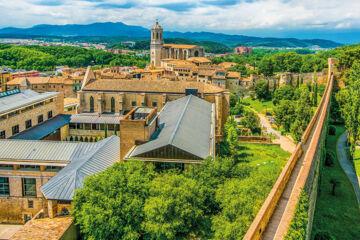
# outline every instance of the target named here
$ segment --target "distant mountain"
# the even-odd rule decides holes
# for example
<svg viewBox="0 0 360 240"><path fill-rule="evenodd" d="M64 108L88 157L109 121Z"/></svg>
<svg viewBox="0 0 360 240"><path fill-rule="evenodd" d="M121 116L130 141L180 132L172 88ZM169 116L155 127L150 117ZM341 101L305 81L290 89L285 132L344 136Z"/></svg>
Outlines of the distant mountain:
<svg viewBox="0 0 360 240"><path fill-rule="evenodd" d="M124 37L146 39L150 38L150 30L139 26L132 26L119 22L115 23L109 22L103 23L96 23L85 25L72 24L70 25L48 25L44 24L34 26L30 28L17 28L9 27L0 29L0 35L7 36L11 35L46 36L79 37L111 37L120 36ZM253 37L241 35L231 35L218 33L204 32L187 32L183 33L179 32L172 32L164 31L164 38L185 38L200 41L214 41L222 43L232 47L239 45L252 46L277 47L300 47L307 48L311 47L332 48L341 46L341 44L328 40L319 39L303 40L292 38L267 38Z"/></svg>

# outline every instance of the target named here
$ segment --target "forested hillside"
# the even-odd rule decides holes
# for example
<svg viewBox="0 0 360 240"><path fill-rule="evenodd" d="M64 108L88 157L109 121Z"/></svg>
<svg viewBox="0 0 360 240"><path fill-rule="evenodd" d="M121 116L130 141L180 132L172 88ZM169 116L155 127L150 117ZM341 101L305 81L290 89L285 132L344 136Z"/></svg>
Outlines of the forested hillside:
<svg viewBox="0 0 360 240"><path fill-rule="evenodd" d="M54 70L57 65L67 65L70 67L85 67L89 65L116 65L133 66L135 65L142 68L146 66L149 61L148 57L126 56L93 49L88 50L83 48L63 46L49 46L45 47L41 46L16 46L0 44L0 66L7 66L16 69L20 69L46 71Z"/></svg>

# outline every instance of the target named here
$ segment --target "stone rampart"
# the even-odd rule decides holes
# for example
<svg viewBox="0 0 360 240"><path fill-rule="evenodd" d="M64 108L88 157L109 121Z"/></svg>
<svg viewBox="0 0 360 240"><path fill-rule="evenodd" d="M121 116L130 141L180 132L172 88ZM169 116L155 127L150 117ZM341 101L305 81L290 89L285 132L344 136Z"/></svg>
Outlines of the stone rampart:
<svg viewBox="0 0 360 240"><path fill-rule="evenodd" d="M297 146L290 158L287 164L282 171L270 193L262 206L243 239L260 239L273 214L293 170L298 160L305 154L304 162L294 186L289 200L276 232L274 239L281 239L285 236L290 223L294 215L295 208L299 198L302 189L304 188L310 196L309 221L307 234L308 238L311 234L312 221L316 202L319 171L319 165L321 154L321 147L326 131L326 125L329 109L333 85L333 74L329 74L329 78L324 95L306 130L303 135L302 140ZM312 131L313 131L312 138L309 138ZM310 141L310 145L306 143ZM307 144L307 148L303 146Z"/></svg>

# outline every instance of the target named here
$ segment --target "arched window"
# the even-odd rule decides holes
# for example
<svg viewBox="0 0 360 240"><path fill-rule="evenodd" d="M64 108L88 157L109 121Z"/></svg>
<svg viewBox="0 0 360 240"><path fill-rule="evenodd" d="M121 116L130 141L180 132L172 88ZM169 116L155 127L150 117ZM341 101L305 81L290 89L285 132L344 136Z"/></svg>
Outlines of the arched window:
<svg viewBox="0 0 360 240"><path fill-rule="evenodd" d="M94 112L94 99L91 95L90 100L90 112Z"/></svg>
<svg viewBox="0 0 360 240"><path fill-rule="evenodd" d="M111 99L111 112L114 113L115 111L115 100L113 96Z"/></svg>
<svg viewBox="0 0 360 240"><path fill-rule="evenodd" d="M159 33L157 32L156 36L157 36L156 40L159 40Z"/></svg>
<svg viewBox="0 0 360 240"><path fill-rule="evenodd" d="M187 51L184 51L184 60L188 59L187 58Z"/></svg>
<svg viewBox="0 0 360 240"><path fill-rule="evenodd" d="M194 56L197 57L199 56L199 52L197 50L194 52Z"/></svg>

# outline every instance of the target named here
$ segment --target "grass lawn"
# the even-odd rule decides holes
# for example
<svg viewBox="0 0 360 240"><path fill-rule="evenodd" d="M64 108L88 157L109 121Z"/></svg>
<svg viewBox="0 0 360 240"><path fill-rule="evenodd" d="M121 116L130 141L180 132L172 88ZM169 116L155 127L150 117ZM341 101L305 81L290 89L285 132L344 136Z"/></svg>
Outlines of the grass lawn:
<svg viewBox="0 0 360 240"><path fill-rule="evenodd" d="M357 175L360 176L360 148L358 148L355 150L354 159L354 164Z"/></svg>
<svg viewBox="0 0 360 240"><path fill-rule="evenodd" d="M257 99L253 100L251 98L248 98L240 100L245 103L249 103L251 107L257 111L257 112L266 114L265 113L266 110L269 111L274 107L273 103L270 99L270 101L261 101Z"/></svg>
<svg viewBox="0 0 360 240"><path fill-rule="evenodd" d="M342 126L336 126L336 136L327 136L327 142L326 151L335 157L333 166L329 167L325 166L322 160L320 168L320 174L319 191L316 206L312 232L312 239L314 239L315 234L318 232L325 231L331 234L336 239L360 239L360 211L354 191L350 182L341 167L338 161L336 151L336 143L338 138L346 129ZM340 185L336 187L335 196L331 195L332 185L329 181L333 178L339 181Z"/></svg>
<svg viewBox="0 0 360 240"><path fill-rule="evenodd" d="M264 144L250 143L240 143L241 152L251 165L256 166L268 168L272 168L274 167L282 169L288 160L291 154L281 149L279 145Z"/></svg>

